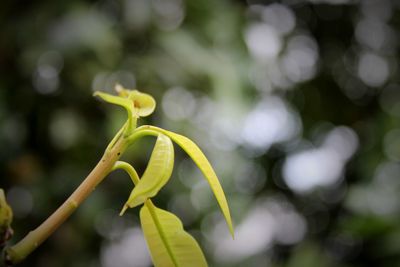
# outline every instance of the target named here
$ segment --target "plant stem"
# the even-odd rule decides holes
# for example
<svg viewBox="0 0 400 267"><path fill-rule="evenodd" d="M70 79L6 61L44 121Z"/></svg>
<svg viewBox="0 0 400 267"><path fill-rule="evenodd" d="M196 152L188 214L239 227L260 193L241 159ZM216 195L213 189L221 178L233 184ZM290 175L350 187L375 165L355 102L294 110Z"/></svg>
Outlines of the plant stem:
<svg viewBox="0 0 400 267"><path fill-rule="evenodd" d="M75 210L89 195L111 170L116 162L127 147L128 145L127 139L120 134L118 138L108 147L100 161L85 179L63 204L49 217L39 226L34 230L28 233L23 239L13 246L6 249L5 261L9 264L15 264L21 261L33 251L51 235Z"/></svg>

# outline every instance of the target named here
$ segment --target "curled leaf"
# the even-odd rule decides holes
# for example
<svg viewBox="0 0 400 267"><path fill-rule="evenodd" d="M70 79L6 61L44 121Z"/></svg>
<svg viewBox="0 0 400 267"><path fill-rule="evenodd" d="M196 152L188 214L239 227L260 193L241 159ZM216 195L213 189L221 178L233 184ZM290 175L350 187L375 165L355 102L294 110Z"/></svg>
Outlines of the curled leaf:
<svg viewBox="0 0 400 267"><path fill-rule="evenodd" d="M144 117L148 116L154 112L156 105L156 103L153 97L148 94L142 93L136 90L130 92L129 98L134 102L134 105L137 110L140 117Z"/></svg>
<svg viewBox="0 0 400 267"><path fill-rule="evenodd" d="M174 158L174 151L172 142L170 138L163 134L159 134L154 148L147 167L142 177L138 183L134 188L131 193L129 198L125 205L125 210L127 206L128 207L132 208L144 203L147 199L152 197L156 195L159 191L168 181L171 176L173 168Z"/></svg>
<svg viewBox="0 0 400 267"><path fill-rule="evenodd" d="M148 245L153 262L156 267L204 267L208 266L202 251L194 238L186 232L184 231L182 223L174 214L158 208L154 206L150 200L147 200L145 206L142 207L140 213L140 219L145 238Z"/></svg>
<svg viewBox="0 0 400 267"><path fill-rule="evenodd" d="M137 90L129 90L122 87L122 86L118 84L114 87L118 94L118 96L116 96L101 92L95 92L93 96L98 96L107 102L124 107L127 111L129 117L144 117L148 116L154 112L156 106L156 102L152 96L148 94L141 92Z"/></svg>
<svg viewBox="0 0 400 267"><path fill-rule="evenodd" d="M206 157L197 145L193 141L186 137L154 126L145 125L140 127L135 130L134 137L148 134L153 135L160 133L165 135L172 139L175 142L189 155L199 168L205 177L209 184L214 194L221 209L230 231L231 235L234 236L233 226L229 208L224 192L216 174Z"/></svg>
<svg viewBox="0 0 400 267"><path fill-rule="evenodd" d="M117 84L115 87L115 89L119 95L119 96L123 97L128 98L133 101L134 106L137 110L138 114L140 117L144 117L149 115L152 114L156 106L156 103L154 99L151 95L143 93L137 90L129 90L122 87L121 85Z"/></svg>

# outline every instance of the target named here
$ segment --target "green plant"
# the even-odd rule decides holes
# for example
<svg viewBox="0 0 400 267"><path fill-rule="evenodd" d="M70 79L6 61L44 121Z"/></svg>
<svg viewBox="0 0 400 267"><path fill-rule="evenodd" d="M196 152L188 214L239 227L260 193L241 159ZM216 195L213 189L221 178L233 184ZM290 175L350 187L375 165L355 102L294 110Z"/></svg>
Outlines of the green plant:
<svg viewBox="0 0 400 267"><path fill-rule="evenodd" d="M103 156L96 166L81 184L63 204L46 220L37 228L16 244L5 249L4 257L6 264L15 264L21 261L43 242L63 223L105 177L111 172L118 169L126 171L135 185L120 214L122 216L127 209L142 205L140 212L140 218L145 237L155 266L208 266L205 258L199 246L193 237L184 231L181 221L173 214L156 207L151 200L169 180L172 173L174 161L174 150L172 141L178 144L195 162L206 178L215 196L233 237L233 228L228 205L223 190L213 169L205 156L195 143L186 137L154 126L146 125L137 127L137 120L141 117L149 116L154 110L156 103L152 96L135 90L128 90L119 85L115 86L118 96L98 92L94 94L109 103L121 106L126 110L128 116L125 123L108 145ZM141 180L133 167L127 162L119 161L120 157L128 147L140 138L147 135L156 136L157 140L146 169ZM9 232L11 220L10 213L5 210L2 214L5 227Z"/></svg>

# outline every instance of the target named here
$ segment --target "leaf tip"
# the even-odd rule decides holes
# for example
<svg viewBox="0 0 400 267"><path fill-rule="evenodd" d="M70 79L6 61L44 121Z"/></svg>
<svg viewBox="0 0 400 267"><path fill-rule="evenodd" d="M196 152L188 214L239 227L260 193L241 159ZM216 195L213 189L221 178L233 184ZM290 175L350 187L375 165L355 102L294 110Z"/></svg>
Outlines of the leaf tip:
<svg viewBox="0 0 400 267"><path fill-rule="evenodd" d="M119 214L119 216L123 216L128 207L129 206L125 204Z"/></svg>
<svg viewBox="0 0 400 267"><path fill-rule="evenodd" d="M223 214L225 218L225 220L227 224L229 231L233 239L235 239L234 232L234 228L231 216L229 211L229 207L226 214L226 212L223 212Z"/></svg>
<svg viewBox="0 0 400 267"><path fill-rule="evenodd" d="M134 195L134 196L129 199L125 206L130 207L128 208L133 208L138 206L144 203L146 199L141 196Z"/></svg>
<svg viewBox="0 0 400 267"><path fill-rule="evenodd" d="M229 231L231 235L233 240L235 239L235 237L234 230L232 225L229 226Z"/></svg>

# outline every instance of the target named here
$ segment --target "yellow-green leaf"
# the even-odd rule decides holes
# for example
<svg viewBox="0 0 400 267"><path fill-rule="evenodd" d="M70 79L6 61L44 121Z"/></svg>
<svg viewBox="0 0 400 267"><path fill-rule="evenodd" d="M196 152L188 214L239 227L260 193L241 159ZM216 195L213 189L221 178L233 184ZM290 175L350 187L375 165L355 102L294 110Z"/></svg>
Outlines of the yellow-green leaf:
<svg viewBox="0 0 400 267"><path fill-rule="evenodd" d="M168 181L171 176L173 168L174 160L174 150L172 142L170 138L163 134L159 134L154 148L147 167L142 177L139 182L134 188L131 193L129 198L125 205L131 208L135 207L143 203L148 199L156 195L159 191Z"/></svg>
<svg viewBox="0 0 400 267"><path fill-rule="evenodd" d="M97 91L92 95L97 96L98 96L101 98L105 101L109 103L121 106L125 108L128 113L128 117L130 118L133 117L133 111L134 105L133 107L133 102L127 98L126 97L116 96L109 94Z"/></svg>
<svg viewBox="0 0 400 267"><path fill-rule="evenodd" d="M10 231L10 226L12 222L13 217L13 213L11 208L7 202L6 199L3 189L0 189L0 239L3 238L7 231Z"/></svg>
<svg viewBox="0 0 400 267"><path fill-rule="evenodd" d="M148 94L143 93L137 90L132 90L126 89L119 84L116 84L115 89L119 95L119 96L128 98L133 101L133 106L137 109L139 117L144 117L149 115L152 114L156 106L156 102L152 96Z"/></svg>
<svg viewBox="0 0 400 267"><path fill-rule="evenodd" d="M156 102L152 96L148 94L142 93L136 90L130 92L129 98L133 101L134 101L134 105L138 110L138 114L140 117L144 117L148 116L154 112L156 106Z"/></svg>
<svg viewBox="0 0 400 267"><path fill-rule="evenodd" d="M129 117L145 117L153 113L156 106L156 102L152 96L148 94L141 92L137 90L129 90L122 87L121 85L117 84L114 89L118 92L119 96L116 96L101 92L96 91L93 96L98 96L107 102L124 107L127 110Z"/></svg>
<svg viewBox="0 0 400 267"><path fill-rule="evenodd" d="M231 218L228 204L223 190L215 172L206 157L197 145L193 141L186 137L154 126L145 125L138 128L135 132L140 135L142 131L145 135L150 129L149 135L153 131L164 134L170 138L180 146L193 160L202 172L207 180L215 196L224 216L232 236L234 236L233 226Z"/></svg>
<svg viewBox="0 0 400 267"><path fill-rule="evenodd" d="M151 201L146 201L146 205L141 208L140 215L141 224L148 247L155 267L201 267L208 266L202 251L194 238L184 231L182 223L174 214L158 208L154 206Z"/></svg>

